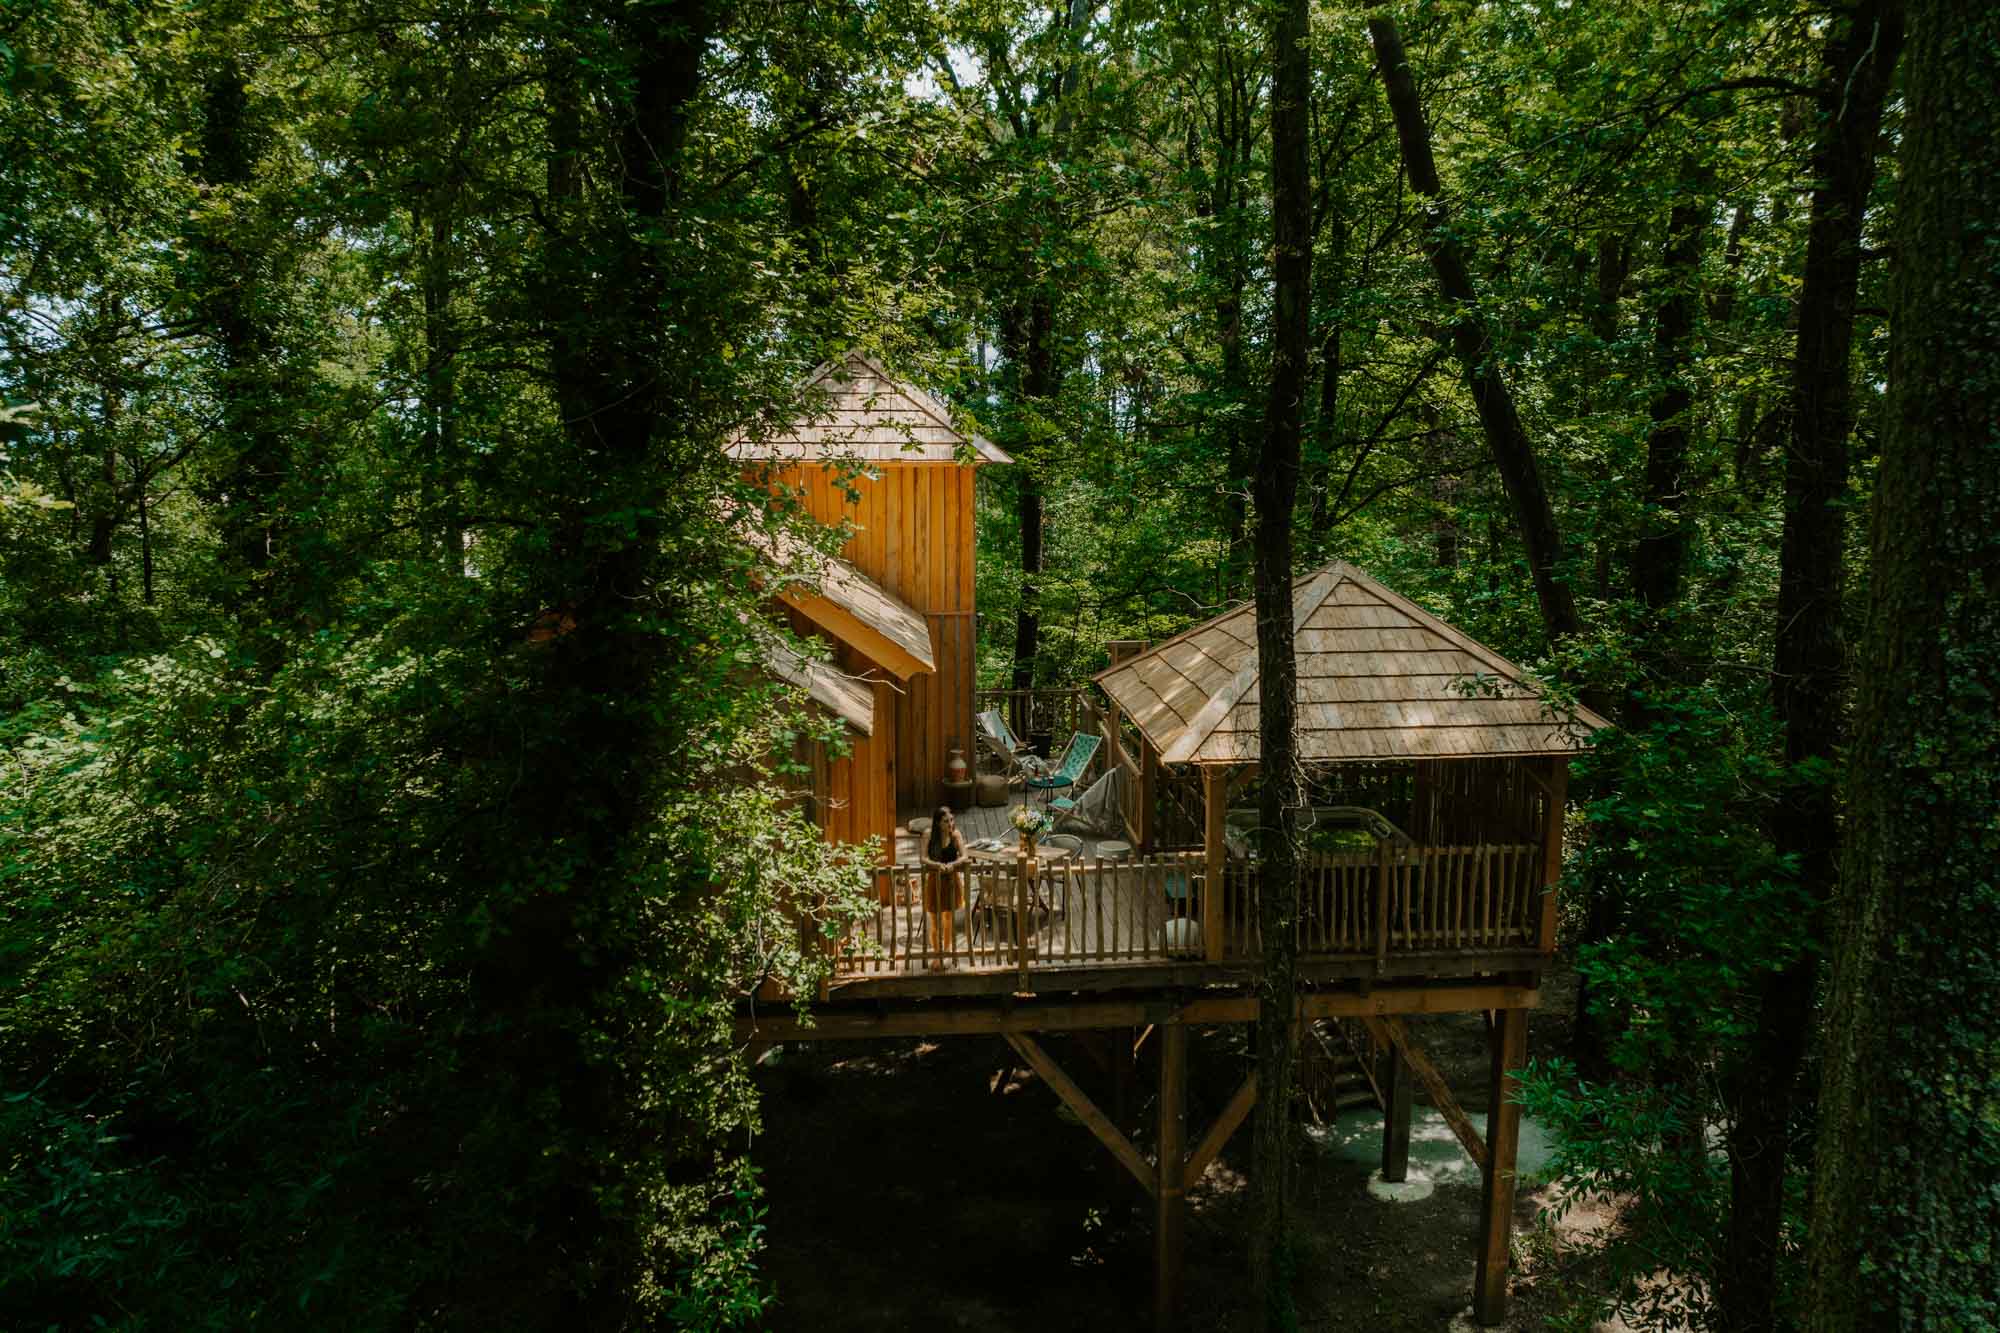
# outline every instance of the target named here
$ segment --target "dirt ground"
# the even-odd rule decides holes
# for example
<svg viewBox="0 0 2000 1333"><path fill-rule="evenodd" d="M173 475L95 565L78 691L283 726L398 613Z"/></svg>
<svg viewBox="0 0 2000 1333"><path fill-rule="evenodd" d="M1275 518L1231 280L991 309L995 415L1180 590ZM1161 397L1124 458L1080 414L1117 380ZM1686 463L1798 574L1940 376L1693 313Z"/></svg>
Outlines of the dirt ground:
<svg viewBox="0 0 2000 1333"><path fill-rule="evenodd" d="M903 1329L1108 1333L1147 1326L1151 1295L1150 1207L1126 1173L999 1037L850 1043L790 1048L759 1072L767 1125L754 1151L767 1187L769 1243L764 1265L779 1294L771 1328L822 1331ZM1429 1199L1400 1205L1378 1202L1365 1193L1368 1167L1306 1145L1300 1150L1300 1327L1309 1330L1440 1330L1470 1303L1479 1196L1476 1184L1442 1181ZM1190 1330L1249 1328L1242 1311L1247 1281L1248 1122L1190 1196L1185 1300ZM1243 1027L1195 1028L1190 1044L1189 1136L1198 1138L1235 1089L1252 1061ZM1469 1112L1485 1110L1487 1042L1480 1014L1413 1019L1411 1025ZM1566 1048L1573 985L1565 975L1544 985L1544 1007L1530 1015L1530 1056ZM1055 1036L1045 1046L1103 1107L1114 1103L1109 1079L1072 1038ZM1533 1331L1544 1326L1532 1280L1516 1280L1512 1327ZM1157 1074L1149 1041L1139 1069L1135 1120L1150 1127ZM1531 1225L1541 1200L1530 1190L1520 1200L1516 1235Z"/></svg>

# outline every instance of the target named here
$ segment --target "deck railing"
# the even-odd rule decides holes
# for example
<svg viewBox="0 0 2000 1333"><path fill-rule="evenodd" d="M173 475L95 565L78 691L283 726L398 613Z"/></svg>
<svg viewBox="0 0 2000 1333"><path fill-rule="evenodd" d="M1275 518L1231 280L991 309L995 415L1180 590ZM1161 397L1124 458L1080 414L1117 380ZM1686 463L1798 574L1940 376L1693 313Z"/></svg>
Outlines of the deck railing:
<svg viewBox="0 0 2000 1333"><path fill-rule="evenodd" d="M905 865L877 869L877 909L855 929L836 962L837 976L857 976L917 972L943 967L990 970L1107 965L1200 956L1200 923L1192 918L1191 887L1202 863L1199 854L1179 853L1153 856L971 863L961 874L960 901L953 915L949 943L941 949L926 919L926 891L935 874Z"/></svg>
<svg viewBox="0 0 2000 1333"><path fill-rule="evenodd" d="M1000 709L1019 738L1025 741L1036 736L1048 736L1052 759L1057 758L1072 733L1091 729L1085 710L1095 713L1094 702L1085 690L1073 687L1060 688L975 690L974 710Z"/></svg>
<svg viewBox="0 0 2000 1333"><path fill-rule="evenodd" d="M1541 915L1540 848L1526 844L1511 845L1383 848L1375 852L1309 853L1302 858L1297 942L1301 956L1388 955L1453 951L1514 951L1537 948ZM1225 956L1251 958L1261 953L1257 866L1238 862L1226 868L1223 900Z"/></svg>
<svg viewBox="0 0 2000 1333"><path fill-rule="evenodd" d="M1231 863L1219 894L1208 894L1202 854L1179 852L1119 859L972 862L961 873L961 894L945 941L931 931L925 904L930 872L902 865L877 869L878 908L845 941L834 966L841 979L943 970L1014 971L1196 961L1243 962L1262 955L1256 863ZM1518 952L1536 948L1541 915L1540 848L1524 845L1390 848L1369 852L1308 853L1302 861L1298 945L1302 959L1376 958L1447 953ZM1208 913L1219 913L1219 953L1211 955Z"/></svg>

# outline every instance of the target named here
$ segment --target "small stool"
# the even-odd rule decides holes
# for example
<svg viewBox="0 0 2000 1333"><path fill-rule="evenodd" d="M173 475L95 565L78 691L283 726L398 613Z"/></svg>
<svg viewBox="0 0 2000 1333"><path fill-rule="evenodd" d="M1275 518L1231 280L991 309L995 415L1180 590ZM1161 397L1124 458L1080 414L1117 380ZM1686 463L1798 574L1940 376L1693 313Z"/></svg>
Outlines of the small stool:
<svg viewBox="0 0 2000 1333"><path fill-rule="evenodd" d="M976 798L978 806L987 807L998 807L1006 804L1009 793L1009 782L1005 775L997 774L984 774L976 779Z"/></svg>
<svg viewBox="0 0 2000 1333"><path fill-rule="evenodd" d="M970 778L960 781L944 780L942 784L944 795L943 803L953 810L962 811L970 808L973 803L975 784Z"/></svg>
<svg viewBox="0 0 2000 1333"><path fill-rule="evenodd" d="M1100 858L1109 860L1116 859L1122 859L1131 853L1132 847L1130 843L1122 840L1105 840L1099 842L1097 846L1097 854Z"/></svg>

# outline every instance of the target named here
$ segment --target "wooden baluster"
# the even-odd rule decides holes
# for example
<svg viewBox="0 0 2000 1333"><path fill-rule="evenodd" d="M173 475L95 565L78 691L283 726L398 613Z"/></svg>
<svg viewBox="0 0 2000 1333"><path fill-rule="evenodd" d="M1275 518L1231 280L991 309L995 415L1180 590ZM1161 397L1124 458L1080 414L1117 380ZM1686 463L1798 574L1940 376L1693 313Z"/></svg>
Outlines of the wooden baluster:
<svg viewBox="0 0 2000 1333"><path fill-rule="evenodd" d="M1374 918L1375 954L1378 971L1386 960L1389 936L1389 919L1391 908L1391 853L1389 843L1385 840L1378 845L1376 864Z"/></svg>
<svg viewBox="0 0 2000 1333"><path fill-rule="evenodd" d="M1465 847L1461 860L1462 864L1455 891L1451 926L1452 948L1463 947L1470 927L1469 918L1476 886L1478 866L1483 850L1476 844Z"/></svg>

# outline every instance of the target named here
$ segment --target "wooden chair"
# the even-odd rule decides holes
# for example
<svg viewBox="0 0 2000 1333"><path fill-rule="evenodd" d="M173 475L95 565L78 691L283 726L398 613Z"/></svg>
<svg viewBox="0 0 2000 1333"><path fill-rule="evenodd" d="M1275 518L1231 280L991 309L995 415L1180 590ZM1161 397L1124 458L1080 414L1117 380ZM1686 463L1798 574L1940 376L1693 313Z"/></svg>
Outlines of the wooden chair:
<svg viewBox="0 0 2000 1333"><path fill-rule="evenodd" d="M1011 777L1042 775L1047 765L1013 734L1000 710L995 709L979 713L976 718L977 729L976 746L983 759L997 765L1000 772Z"/></svg>
<svg viewBox="0 0 2000 1333"><path fill-rule="evenodd" d="M1073 790L1103 742L1100 736L1077 732L1072 736L1060 765L1055 771L1044 776L1030 776L1026 781L1026 787L1047 793L1063 788ZM1072 798L1059 798L1047 802L1053 809L1064 810L1072 809L1075 803Z"/></svg>

